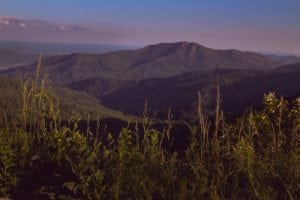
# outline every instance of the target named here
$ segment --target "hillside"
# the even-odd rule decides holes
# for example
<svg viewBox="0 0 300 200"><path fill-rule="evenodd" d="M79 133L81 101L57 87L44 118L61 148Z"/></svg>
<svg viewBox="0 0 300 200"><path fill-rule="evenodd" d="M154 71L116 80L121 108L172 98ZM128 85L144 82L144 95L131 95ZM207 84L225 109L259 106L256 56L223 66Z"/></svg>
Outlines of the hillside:
<svg viewBox="0 0 300 200"><path fill-rule="evenodd" d="M61 113L63 118L68 119L72 113L76 113L86 119L87 119L88 115L95 119L97 117L103 118L110 117L121 119L126 119L126 117L120 112L115 111L102 106L98 100L92 97L85 93L80 92L71 90L66 88L50 88L50 92L58 99L60 104L60 108L63 112ZM0 75L0 104L1 112L7 113L6 115L14 117L20 112L21 106L21 90L20 81L12 78Z"/></svg>
<svg viewBox="0 0 300 200"><path fill-rule="evenodd" d="M260 75L247 78L241 81L236 82L222 89L223 97L223 104L227 106L224 107L224 111L235 113L240 113L245 109L250 106L257 108L262 106L261 102L258 100L262 99L264 94L268 92L275 92L278 96L282 95L285 97L299 97L300 91L300 63L295 63L297 64L288 65L281 67L269 72Z"/></svg>
<svg viewBox="0 0 300 200"><path fill-rule="evenodd" d="M85 92L93 96L98 97L114 92L118 91L118 90L127 88L137 84L138 81L108 78L89 78L91 79L87 79L80 81L75 81L70 83L64 86L73 90Z"/></svg>
<svg viewBox="0 0 300 200"><path fill-rule="evenodd" d="M135 85L107 95L100 96L101 102L108 107L122 111L126 113L136 114L140 114L143 109L143 106L146 99L152 112L157 113L159 117L164 117L170 105L177 119L183 118L188 119L196 114L197 107L197 95L199 90L204 98L204 107L207 113L211 115L214 108L214 103L216 91L216 83L218 79L221 87L222 103L222 107L226 115L231 116L236 116L249 107L259 108L264 94L268 92L274 92L279 95L283 95L287 97L294 96L300 92L300 63L286 66L267 72L235 70L218 70L207 72L188 73L166 79L150 79L142 81Z"/></svg>
<svg viewBox="0 0 300 200"><path fill-rule="evenodd" d="M271 60L259 54L248 52L243 52L236 50L216 50L205 47L195 43L181 42L176 43L163 43L154 45L150 45L140 49L132 50L124 50L110 53L100 54L75 54L64 56L56 56L44 59L43 62L42 71L47 73L52 81L57 85L65 85L77 81L81 81L94 78L108 78L130 80L139 80L151 78L166 78L189 72L205 70L221 69L225 69L229 68L233 69L254 70L268 70L273 69L279 66L277 62ZM25 76L29 76L34 73L36 64L22 67L6 71L5 73L11 75L16 76L20 75Z"/></svg>
<svg viewBox="0 0 300 200"><path fill-rule="evenodd" d="M110 94L98 96L102 103L108 107L116 109L126 113L137 115L142 113L145 101L147 100L148 106L151 112L156 114L160 118L165 118L169 107L171 107L175 119L190 118L192 113L197 111L197 107L198 91L203 95L205 112L208 114L212 114L216 92L216 86L218 81L222 86L226 86L242 80L248 77L254 76L260 73L259 71L238 70L226 69L221 70L203 71L200 72L186 73L176 76L164 79L148 79L140 81L136 84L130 87L124 88Z"/></svg>

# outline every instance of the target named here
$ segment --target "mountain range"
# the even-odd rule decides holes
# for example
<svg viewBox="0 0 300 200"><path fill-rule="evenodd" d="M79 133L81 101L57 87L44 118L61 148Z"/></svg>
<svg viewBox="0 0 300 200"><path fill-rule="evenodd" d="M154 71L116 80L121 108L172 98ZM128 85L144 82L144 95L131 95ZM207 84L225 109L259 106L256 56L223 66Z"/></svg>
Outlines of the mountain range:
<svg viewBox="0 0 300 200"><path fill-rule="evenodd" d="M199 90L203 96L206 112L211 115L212 113L217 82L220 84L222 96L222 104L225 114L235 117L250 105L258 109L264 93L271 91L287 96L292 96L300 92L298 77L300 69L298 64L283 66L286 62L280 59L251 52L246 52L235 50L218 50L205 47L196 43L182 42L175 43L163 43L147 46L143 48L131 50L123 50L101 54L90 54L80 53L47 57L43 59L41 72L48 76L56 87L62 87L86 93L100 100L101 104L110 108L121 111L127 114L138 115L143 111L144 101L148 100L150 112L163 119L170 105L176 119L194 119L197 101L197 97ZM6 70L1 73L7 76L21 77L26 78L34 75L36 68L36 63Z"/></svg>
<svg viewBox="0 0 300 200"><path fill-rule="evenodd" d="M47 73L53 82L58 85L64 85L76 81L81 81L93 78L103 78L129 80L139 80L151 78L166 78L189 72L217 69L235 69L258 70L267 70L274 69L280 65L276 62L262 55L250 52L243 52L236 50L216 50L204 47L195 43L181 42L177 43L163 43L155 45L150 45L140 49L132 50L126 50L102 54L77 54L54 56L43 60L42 72ZM14 75L19 74L26 77L32 75L35 70L36 63L31 65L17 68L8 71L5 73Z"/></svg>

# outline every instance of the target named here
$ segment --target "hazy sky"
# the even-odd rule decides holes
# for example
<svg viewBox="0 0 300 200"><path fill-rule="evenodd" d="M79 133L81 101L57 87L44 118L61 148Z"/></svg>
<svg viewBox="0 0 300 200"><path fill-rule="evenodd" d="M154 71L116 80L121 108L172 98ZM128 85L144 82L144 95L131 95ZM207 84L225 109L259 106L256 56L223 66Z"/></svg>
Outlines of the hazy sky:
<svg viewBox="0 0 300 200"><path fill-rule="evenodd" d="M142 45L151 43L181 41L181 40L197 42L204 45L216 48L236 48L246 50L260 50L278 52L292 52L300 54L300 0L0 0L0 15L4 15L43 20L52 22L77 25L87 27L96 32L99 32L99 38L93 38L93 42L86 38L78 38L78 41L83 42L112 43L119 44ZM111 37L104 36L106 33Z"/></svg>

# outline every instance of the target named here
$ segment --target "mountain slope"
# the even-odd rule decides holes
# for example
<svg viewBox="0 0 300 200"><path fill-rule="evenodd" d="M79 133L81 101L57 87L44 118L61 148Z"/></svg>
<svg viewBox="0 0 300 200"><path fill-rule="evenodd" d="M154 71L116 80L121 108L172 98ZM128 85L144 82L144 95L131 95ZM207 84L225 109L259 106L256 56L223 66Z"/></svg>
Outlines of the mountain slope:
<svg viewBox="0 0 300 200"><path fill-rule="evenodd" d="M101 105L99 101L85 93L75 91L65 88L49 88L49 90L54 96L58 98L60 105L62 117L68 119L73 112L76 113L86 119L89 114L94 119L97 117L103 118L110 117L121 119L127 118L120 112L109 109ZM21 85L19 80L12 78L0 75L0 104L1 112L5 112L9 116L15 116L20 113L21 105Z"/></svg>
<svg viewBox="0 0 300 200"><path fill-rule="evenodd" d="M137 81L131 80L116 79L106 78L93 78L89 79L84 79L86 80L72 82L66 85L66 87L71 89L73 90L85 92L95 97L100 97L104 95L118 91L118 90L127 88L137 84Z"/></svg>
<svg viewBox="0 0 300 200"><path fill-rule="evenodd" d="M282 95L286 97L297 97L300 93L300 63L284 66L266 73L260 75L247 78L241 81L236 82L222 89L223 95L223 102L226 106L224 109L225 112L239 113L251 105L255 108L262 106L261 101L265 93L270 92L275 92L278 96Z"/></svg>
<svg viewBox="0 0 300 200"><path fill-rule="evenodd" d="M189 119L196 115L197 107L197 95L199 90L202 94L204 102L204 108L207 113L211 115L214 108L214 103L216 92L216 82L219 81L221 87L222 103L222 107L226 115L234 117L245 109L251 106L255 108L259 108L264 94L268 92L273 92L288 97L297 95L300 91L300 64L285 66L271 71L265 72L238 70L218 70L207 72L188 73L165 79L150 79L138 82L138 84L128 88L122 89L116 92L100 97L101 102L106 106L115 109L120 110L126 113L139 114L142 112L144 103L146 99L152 112L157 113L159 117L164 117L170 105L173 110L175 118L181 119L182 118Z"/></svg>
<svg viewBox="0 0 300 200"><path fill-rule="evenodd" d="M143 80L134 85L100 97L101 102L108 107L123 111L123 112L138 115L142 113L145 101L147 100L150 111L157 114L158 116L163 118L165 113L167 113L169 106L171 107L175 118L179 119L184 117L190 111L192 107L196 110L196 105L194 105L198 97L198 91L202 94L204 99L205 109L208 114L213 110L214 100L216 93L216 86L218 82L223 86L232 84L237 81L243 80L245 78L259 74L261 72L255 71L238 70L226 69L217 70L187 73L164 79L151 79Z"/></svg>
<svg viewBox="0 0 300 200"><path fill-rule="evenodd" d="M126 50L102 54L74 54L66 56L56 56L44 59L42 67L42 71L47 73L52 81L57 85L65 85L72 82L95 78L108 78L130 80L139 80L151 78L166 78L189 72L206 70L221 69L228 69L269 70L278 67L277 62L271 60L261 55L249 52L243 52L235 50L215 50L207 48L195 43L181 42L176 43L163 43L155 45L151 45L137 50ZM4 72L7 74L29 76L35 73L35 64L28 66L14 69Z"/></svg>

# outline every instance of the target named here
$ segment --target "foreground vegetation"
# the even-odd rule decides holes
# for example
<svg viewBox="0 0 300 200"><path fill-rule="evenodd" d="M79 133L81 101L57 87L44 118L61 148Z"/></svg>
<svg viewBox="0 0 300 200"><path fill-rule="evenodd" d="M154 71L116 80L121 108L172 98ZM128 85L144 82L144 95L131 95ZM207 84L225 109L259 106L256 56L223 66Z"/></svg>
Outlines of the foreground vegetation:
<svg viewBox="0 0 300 200"><path fill-rule="evenodd" d="M270 93L264 97L264 109L254 112L248 111L234 123L227 123L222 115L220 94L216 98L215 119L211 122L202 112L202 100L200 94L198 112L199 122L189 126L191 131L189 147L183 152L174 152L172 144L172 120L170 114L164 131L158 131L153 127L145 109L144 115L143 130L123 128L116 140L110 133L97 135L88 130L84 131L80 130L77 125L79 118L73 115L66 125L61 124L59 105L54 96L47 92L46 82L39 77L38 72L36 78L25 82L22 87L22 110L17 118L10 119L3 113L0 126L0 196L16 199L300 199L300 98L289 102Z"/></svg>

